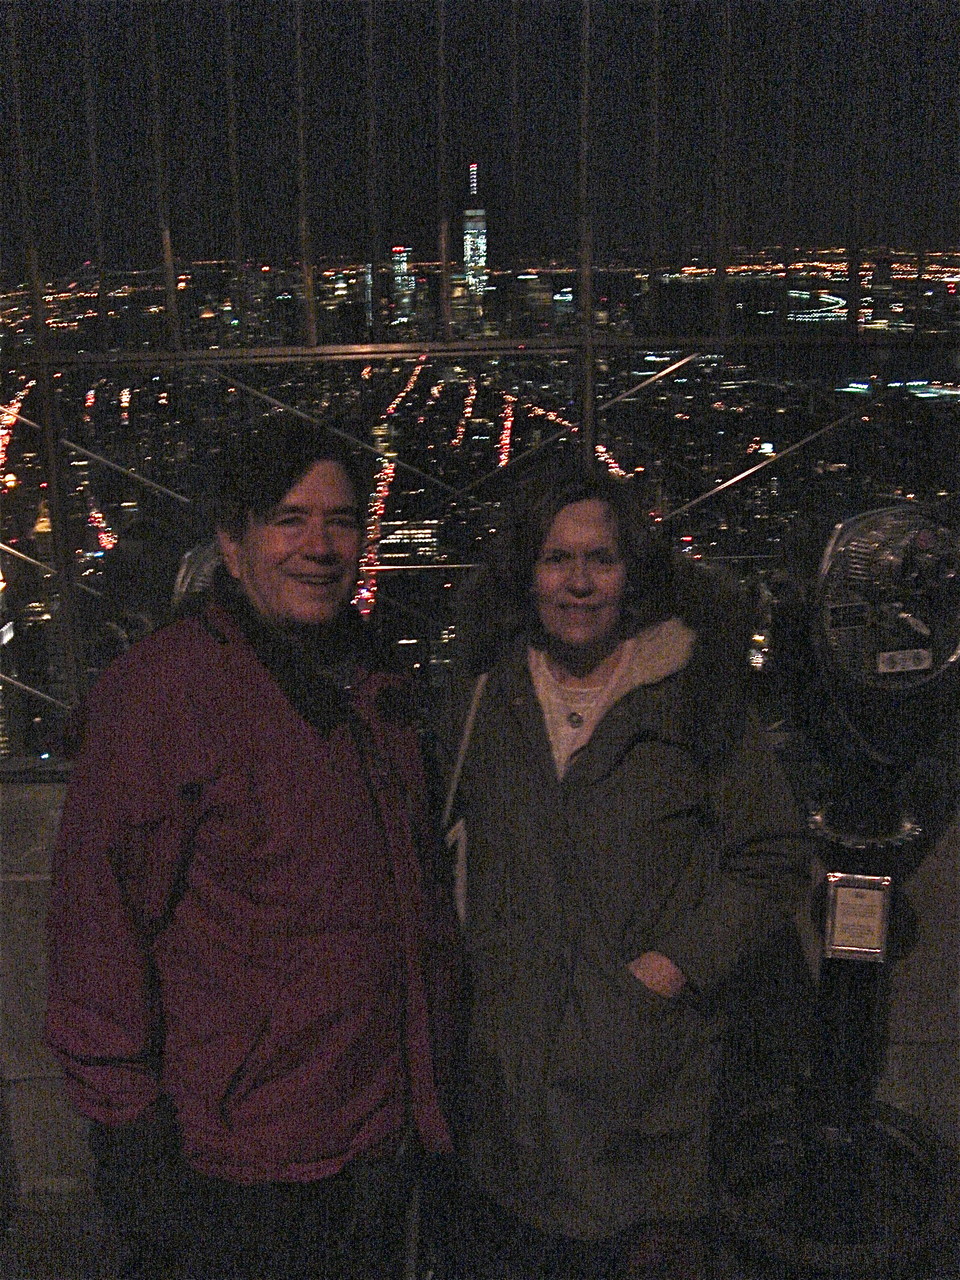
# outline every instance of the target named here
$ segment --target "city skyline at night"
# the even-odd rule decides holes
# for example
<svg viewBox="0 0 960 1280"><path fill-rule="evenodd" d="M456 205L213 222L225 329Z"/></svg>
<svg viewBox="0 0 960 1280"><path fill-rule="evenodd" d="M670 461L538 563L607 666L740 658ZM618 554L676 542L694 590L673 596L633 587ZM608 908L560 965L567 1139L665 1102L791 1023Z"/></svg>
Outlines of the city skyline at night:
<svg viewBox="0 0 960 1280"><path fill-rule="evenodd" d="M304 64L305 208L318 261L386 259L390 244L411 244L415 259L436 260L441 215L457 220L469 205L468 165L481 166L492 266L577 256L584 11L589 8L589 199L598 261L672 262L698 249L714 255L726 245L883 244L922 250L958 244L957 83L950 71L960 50L960 19L950 6L856 3L842 8L813 0L754 4L689 0L580 1L488 0L472 6L434 0L229 4L224 0L182 0L161 6L44 0L14 7L0 36L6 55L18 30L22 115L41 269L54 274L99 256L94 205L101 209L105 269L124 270L158 262L157 147L164 153L173 255L180 260L241 257L277 262L298 260L295 53L298 11ZM10 282L23 274L19 200L13 182L3 194L6 231L0 257ZM18 166L10 101L0 151L7 172ZM235 140L240 217L234 225L228 157ZM94 157L98 200L90 194Z"/></svg>
<svg viewBox="0 0 960 1280"><path fill-rule="evenodd" d="M38 0L6 6L0 28L9 86L0 158L12 180L1 189L0 313L3 570L16 643L0 647L46 689L62 675L50 573L76 575L78 596L106 590L109 625L125 629L125 604L156 571L154 603L168 598L169 565L201 531L196 519L212 462L228 440L270 429L273 414L348 412L364 423L358 448L375 457L365 591L443 635L451 591L443 566L470 563L495 524L503 481L549 450L578 450L645 486L653 510L671 522L679 553L762 568L782 557L788 532L872 501L932 499L959 489L946 441L955 438L960 322L960 187L956 132L960 15L907 4L681 0L481 0L371 0L348 6L329 0L171 0L155 3ZM79 644L92 670L110 648L98 620ZM841 424L823 450L790 454L832 419ZM150 570L123 577L139 544L151 547ZM738 480L761 460L770 464L756 485ZM63 438L40 447L53 413ZM51 449L61 490L48 491Z"/></svg>

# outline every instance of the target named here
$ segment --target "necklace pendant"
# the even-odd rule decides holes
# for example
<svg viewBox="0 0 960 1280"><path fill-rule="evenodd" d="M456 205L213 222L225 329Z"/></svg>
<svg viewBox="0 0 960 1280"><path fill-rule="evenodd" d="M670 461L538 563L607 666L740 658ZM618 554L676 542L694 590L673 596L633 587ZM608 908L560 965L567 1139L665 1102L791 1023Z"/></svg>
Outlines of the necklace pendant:
<svg viewBox="0 0 960 1280"><path fill-rule="evenodd" d="M583 715L576 711L570 711L567 717L568 724L573 728L578 729L583 726L584 720Z"/></svg>

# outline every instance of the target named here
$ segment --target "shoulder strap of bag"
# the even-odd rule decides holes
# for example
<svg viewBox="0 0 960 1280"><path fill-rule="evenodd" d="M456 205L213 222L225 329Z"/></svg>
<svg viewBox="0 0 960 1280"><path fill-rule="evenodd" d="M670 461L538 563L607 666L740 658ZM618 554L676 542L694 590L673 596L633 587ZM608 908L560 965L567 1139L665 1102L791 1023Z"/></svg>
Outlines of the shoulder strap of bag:
<svg viewBox="0 0 960 1280"><path fill-rule="evenodd" d="M470 705L465 721L457 756L450 780L442 817L442 828L446 829L449 823L465 759L469 745L478 708L489 673L484 672L477 679L474 686Z"/></svg>
<svg viewBox="0 0 960 1280"><path fill-rule="evenodd" d="M480 701L487 679L487 673L482 673L476 681L468 713L465 721L457 757L451 776L442 819L442 828L448 850L454 850L453 884L454 904L461 927L466 923L467 905L466 901L467 883L467 836L464 822L462 818L450 829L450 821L461 775Z"/></svg>

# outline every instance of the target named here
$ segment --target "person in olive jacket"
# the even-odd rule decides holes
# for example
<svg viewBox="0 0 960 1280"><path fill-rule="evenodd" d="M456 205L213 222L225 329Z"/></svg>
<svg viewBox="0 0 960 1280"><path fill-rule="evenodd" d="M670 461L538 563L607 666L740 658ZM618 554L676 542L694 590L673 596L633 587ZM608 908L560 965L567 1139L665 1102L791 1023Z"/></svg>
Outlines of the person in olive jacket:
<svg viewBox="0 0 960 1280"><path fill-rule="evenodd" d="M363 490L337 441L298 426L246 441L225 471L215 513L224 568L195 612L148 636L109 668L89 698L83 743L66 798L55 858L51 915L48 1037L75 1105L91 1120L100 1189L113 1227L123 1276L369 1280L398 1276L413 1152L448 1147L431 1039L444 1036L454 933L424 867L429 834L423 772L404 679L384 669L351 601L364 535Z"/></svg>
<svg viewBox="0 0 960 1280"><path fill-rule="evenodd" d="M457 900L464 927L472 991L460 1120L460 1148L468 1179L466 1253L477 1277L701 1276L705 1263L701 1223L709 1211L707 1129L711 1098L712 996L749 942L793 912L809 859L809 847L786 785L745 696L745 613L732 592L696 566L678 563L652 531L631 485L604 476L560 472L521 493L515 522L474 586L464 639L480 677L466 696L448 839L457 849Z"/></svg>

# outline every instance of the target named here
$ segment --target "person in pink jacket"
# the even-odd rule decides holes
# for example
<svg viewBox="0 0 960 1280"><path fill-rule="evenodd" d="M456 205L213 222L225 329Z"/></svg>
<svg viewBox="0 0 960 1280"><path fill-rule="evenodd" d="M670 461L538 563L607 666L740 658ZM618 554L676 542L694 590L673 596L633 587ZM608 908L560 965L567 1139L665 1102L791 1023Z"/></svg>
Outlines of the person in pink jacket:
<svg viewBox="0 0 960 1280"><path fill-rule="evenodd" d="M448 1142L432 1045L449 1020L453 936L429 870L424 778L404 680L383 670L351 601L363 537L360 489L347 458L322 437L307 438L301 428L246 445L221 486L215 518L224 566L201 608L147 637L110 667L89 696L81 751L68 790L56 852L51 913L48 1037L75 1105L89 1118L100 1193L114 1230L122 1275L367 1280L400 1274L404 1215L417 1151L445 1151Z"/></svg>

